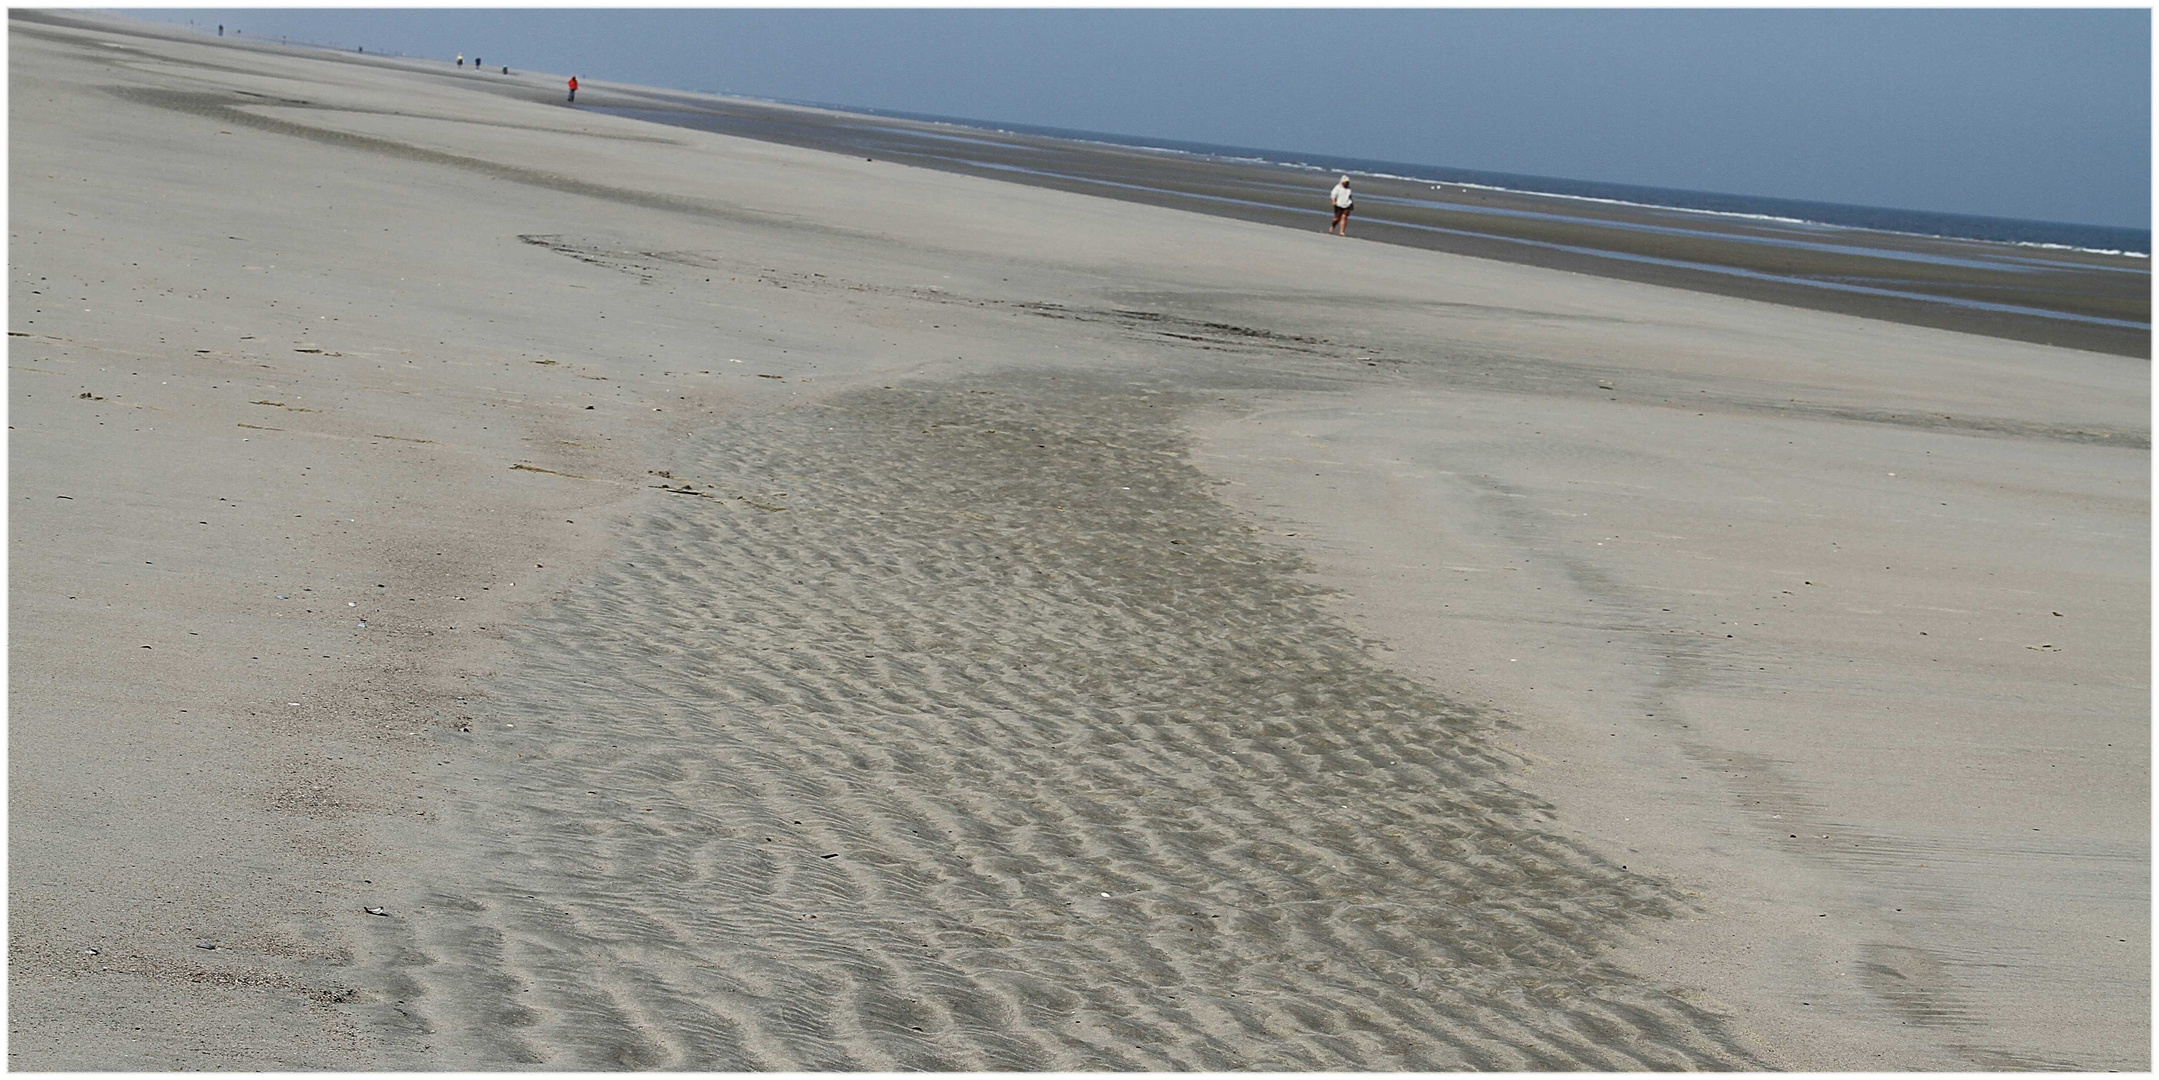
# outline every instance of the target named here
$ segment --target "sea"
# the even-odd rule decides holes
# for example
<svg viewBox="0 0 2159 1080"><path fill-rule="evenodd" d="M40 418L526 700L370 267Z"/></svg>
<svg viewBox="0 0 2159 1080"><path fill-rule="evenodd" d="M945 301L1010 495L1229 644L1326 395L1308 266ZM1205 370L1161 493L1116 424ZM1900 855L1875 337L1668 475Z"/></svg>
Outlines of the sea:
<svg viewBox="0 0 2159 1080"><path fill-rule="evenodd" d="M1678 209L1783 222L1825 225L1910 235L1995 242L2150 257L2151 229L2017 219L1657 187L1488 171L1394 161L1206 143L814 102L777 100L781 103L1012 134L1023 134L1297 168L1485 188L1662 209Z"/></svg>
<svg viewBox="0 0 2159 1080"><path fill-rule="evenodd" d="M1314 228L1328 216L1315 199L1339 172L1387 182L1359 190L1360 235L1389 242L1967 331L2132 355L2150 353L2150 229L2024 220L1580 180L1157 138L819 102L640 89L628 101L577 107L647 121L1293 227Z"/></svg>

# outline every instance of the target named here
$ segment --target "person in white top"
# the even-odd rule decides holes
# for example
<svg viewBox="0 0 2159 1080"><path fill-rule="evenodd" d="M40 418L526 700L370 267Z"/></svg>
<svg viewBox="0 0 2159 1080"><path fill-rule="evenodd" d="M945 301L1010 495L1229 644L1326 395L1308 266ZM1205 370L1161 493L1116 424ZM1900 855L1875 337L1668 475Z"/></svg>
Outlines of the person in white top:
<svg viewBox="0 0 2159 1080"><path fill-rule="evenodd" d="M1347 224L1353 204L1350 178L1344 175L1330 193L1330 199L1333 209L1333 220L1328 231L1347 237Z"/></svg>

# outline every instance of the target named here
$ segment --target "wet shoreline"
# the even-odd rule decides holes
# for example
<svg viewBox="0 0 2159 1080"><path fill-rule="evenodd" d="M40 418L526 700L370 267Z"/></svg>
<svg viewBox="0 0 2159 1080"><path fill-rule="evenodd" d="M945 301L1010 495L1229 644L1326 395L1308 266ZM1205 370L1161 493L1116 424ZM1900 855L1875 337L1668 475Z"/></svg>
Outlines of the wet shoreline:
<svg viewBox="0 0 2159 1080"><path fill-rule="evenodd" d="M1882 232L1381 177L1359 177L1353 237L1969 333L2131 356L2149 356L2149 259L2130 256ZM586 108L631 118L1121 200L1296 228L1324 229L1329 216L1321 204L1330 177L1313 169L986 130L735 99L613 88Z"/></svg>

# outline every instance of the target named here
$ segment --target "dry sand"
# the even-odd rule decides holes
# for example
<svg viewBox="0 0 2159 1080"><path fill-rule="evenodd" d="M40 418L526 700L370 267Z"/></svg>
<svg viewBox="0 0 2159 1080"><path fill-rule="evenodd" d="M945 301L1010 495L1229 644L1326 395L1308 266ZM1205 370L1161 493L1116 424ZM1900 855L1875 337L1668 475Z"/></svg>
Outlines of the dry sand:
<svg viewBox="0 0 2159 1080"><path fill-rule="evenodd" d="M10 1063L19 1068L1846 1068L2149 1067L2148 363L1352 241L581 114L554 106L549 75L522 101L430 65L329 56L11 20Z"/></svg>

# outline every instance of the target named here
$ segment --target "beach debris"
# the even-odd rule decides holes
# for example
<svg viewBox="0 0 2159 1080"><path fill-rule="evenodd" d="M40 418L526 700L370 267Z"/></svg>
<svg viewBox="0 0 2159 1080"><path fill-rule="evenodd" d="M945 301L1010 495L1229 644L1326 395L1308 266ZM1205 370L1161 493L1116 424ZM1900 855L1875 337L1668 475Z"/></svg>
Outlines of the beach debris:
<svg viewBox="0 0 2159 1080"><path fill-rule="evenodd" d="M202 942L204 943L197 943L196 948L208 951L214 951L221 947L214 943Z"/></svg>
<svg viewBox="0 0 2159 1080"><path fill-rule="evenodd" d="M830 859L838 857L839 853L834 852L818 856L822 859Z"/></svg>
<svg viewBox="0 0 2159 1080"><path fill-rule="evenodd" d="M594 478L518 463L508 466L512 470L518 470L545 474L583 480L590 480Z"/></svg>
<svg viewBox="0 0 2159 1080"><path fill-rule="evenodd" d="M93 947L83 950L84 955L92 956L101 955L101 950Z"/></svg>
<svg viewBox="0 0 2159 1080"><path fill-rule="evenodd" d="M2031 646L2026 646L2027 649L2037 651L2060 651L2059 647L2050 643L2042 643L2042 644Z"/></svg>
<svg viewBox="0 0 2159 1080"><path fill-rule="evenodd" d="M383 917L389 917L389 914L384 907L377 906L362 907L364 913L374 916Z"/></svg>

